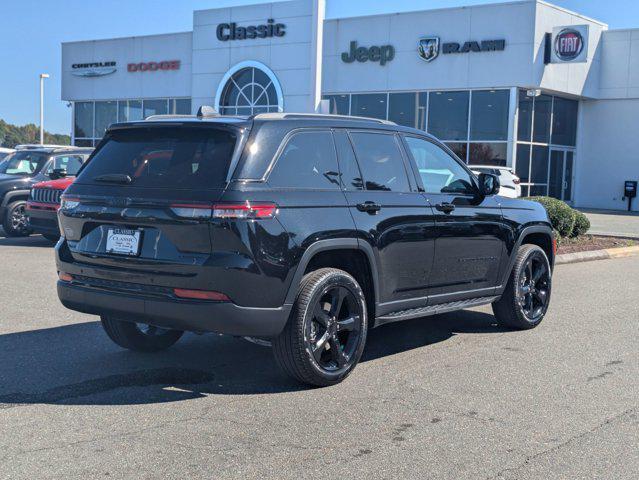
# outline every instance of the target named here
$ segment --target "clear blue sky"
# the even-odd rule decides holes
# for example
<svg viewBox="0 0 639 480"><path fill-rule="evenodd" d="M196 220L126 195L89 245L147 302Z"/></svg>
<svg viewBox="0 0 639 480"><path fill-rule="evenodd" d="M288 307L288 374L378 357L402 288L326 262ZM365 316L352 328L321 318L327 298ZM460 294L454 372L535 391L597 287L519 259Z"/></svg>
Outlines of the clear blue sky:
<svg viewBox="0 0 639 480"><path fill-rule="evenodd" d="M45 128L55 133L70 133L70 109L60 99L61 42L185 31L191 31L193 10L261 2L257 0L16 0L0 0L0 119L16 124L38 123L39 114L38 73L45 72L52 76L46 83L45 104ZM496 2L489 0L327 0L327 17L337 17L446 7ZM633 0L554 0L553 3L608 23L611 28L639 27L639 1Z"/></svg>

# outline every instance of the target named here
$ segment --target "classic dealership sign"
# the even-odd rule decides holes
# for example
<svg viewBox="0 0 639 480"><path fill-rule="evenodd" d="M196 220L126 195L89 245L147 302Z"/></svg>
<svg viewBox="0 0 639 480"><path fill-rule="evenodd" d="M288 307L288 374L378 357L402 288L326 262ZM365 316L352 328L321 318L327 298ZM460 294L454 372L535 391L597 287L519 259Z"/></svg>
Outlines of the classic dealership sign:
<svg viewBox="0 0 639 480"><path fill-rule="evenodd" d="M224 42L234 40L259 39L277 37L283 37L285 34L286 25L281 23L275 23L274 19L268 19L266 24L247 26L239 26L235 23L222 23L217 26L216 33L217 39Z"/></svg>
<svg viewBox="0 0 639 480"><path fill-rule="evenodd" d="M76 76L87 77L93 77L102 76L114 73L117 70L115 61L108 61L106 62L76 63L72 64L72 74Z"/></svg>
<svg viewBox="0 0 639 480"><path fill-rule="evenodd" d="M132 73L135 72L145 72L149 71L151 72L161 70L161 71L178 70L180 69L180 60L171 60L169 61L150 62L130 63L127 66L127 71Z"/></svg>
<svg viewBox="0 0 639 480"><path fill-rule="evenodd" d="M364 47L357 47L357 41L350 41L350 51L341 53L341 58L344 63L352 63L355 61L362 63L369 61L374 62L378 62L382 67L388 62L393 60L395 56L395 48L391 45Z"/></svg>
<svg viewBox="0 0 639 480"><path fill-rule="evenodd" d="M467 41L462 44L454 42L441 43L440 38L436 36L426 36L419 39L418 46L418 53L421 58L427 62L434 61L440 54L457 54L473 52L482 52L501 51L505 50L506 41L503 39L476 41Z"/></svg>
<svg viewBox="0 0 639 480"><path fill-rule="evenodd" d="M589 25L576 25L578 26L560 27L556 27L553 31L551 41L551 63L582 63L587 61L588 39Z"/></svg>

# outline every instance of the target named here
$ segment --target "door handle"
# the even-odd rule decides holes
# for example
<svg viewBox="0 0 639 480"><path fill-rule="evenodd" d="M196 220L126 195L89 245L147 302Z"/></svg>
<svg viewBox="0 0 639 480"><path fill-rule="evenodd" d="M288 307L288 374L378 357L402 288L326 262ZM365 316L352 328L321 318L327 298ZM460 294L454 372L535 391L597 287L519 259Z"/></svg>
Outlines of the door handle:
<svg viewBox="0 0 639 480"><path fill-rule="evenodd" d="M452 204L447 202L442 202L444 203L436 204L435 207L436 209L447 214L450 213L455 210L455 205Z"/></svg>
<svg viewBox="0 0 639 480"><path fill-rule="evenodd" d="M372 215L378 214L377 213L380 209L381 211L381 205L375 202L369 201L365 201L367 202L360 203L356 205L357 209L362 212L366 212Z"/></svg>

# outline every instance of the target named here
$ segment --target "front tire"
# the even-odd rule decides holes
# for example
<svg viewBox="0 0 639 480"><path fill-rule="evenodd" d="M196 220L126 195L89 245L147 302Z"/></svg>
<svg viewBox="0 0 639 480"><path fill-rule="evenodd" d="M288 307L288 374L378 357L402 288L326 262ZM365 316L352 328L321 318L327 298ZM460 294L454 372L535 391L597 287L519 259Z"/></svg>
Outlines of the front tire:
<svg viewBox="0 0 639 480"><path fill-rule="evenodd" d="M146 352L154 352L164 350L175 344L180 339L184 332L182 331L166 329L145 324L128 322L105 316L101 316L101 321L103 328L111 340L118 345L123 348L135 351Z"/></svg>
<svg viewBox="0 0 639 480"><path fill-rule="evenodd" d="M549 261L544 251L536 245L526 244L520 247L506 288L501 298L493 304L493 311L499 323L508 327L522 330L533 328L540 324L544 317L548 308L550 300L552 283L552 274Z"/></svg>
<svg viewBox="0 0 639 480"><path fill-rule="evenodd" d="M283 331L273 342L273 350L277 363L289 375L304 383L316 386L328 386L337 384L346 378L353 370L359 361L365 346L367 331L367 318L366 303L363 291L355 279L344 271L332 268L322 268L304 276L290 317Z"/></svg>
<svg viewBox="0 0 639 480"><path fill-rule="evenodd" d="M11 203L7 206L2 225L5 233L7 237L22 237L30 235L31 231L27 223L26 210L26 200L19 200Z"/></svg>

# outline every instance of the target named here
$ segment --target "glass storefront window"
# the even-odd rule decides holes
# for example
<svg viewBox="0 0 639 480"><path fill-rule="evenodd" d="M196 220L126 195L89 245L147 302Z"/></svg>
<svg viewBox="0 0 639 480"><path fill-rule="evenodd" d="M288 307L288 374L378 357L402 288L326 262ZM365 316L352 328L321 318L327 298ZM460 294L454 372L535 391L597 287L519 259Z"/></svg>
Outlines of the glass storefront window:
<svg viewBox="0 0 639 480"><path fill-rule="evenodd" d="M471 112L470 140L508 140L509 100L509 90L487 90L485 91L472 91Z"/></svg>
<svg viewBox="0 0 639 480"><path fill-rule="evenodd" d="M191 115L191 99L170 99L171 106L170 113L180 115Z"/></svg>
<svg viewBox="0 0 639 480"><path fill-rule="evenodd" d="M506 166L507 160L507 143L470 143L469 155L469 159L468 163L472 165L485 165Z"/></svg>
<svg viewBox="0 0 639 480"><path fill-rule="evenodd" d="M386 119L387 113L387 94L355 94L351 96L351 115L356 116L361 116L382 119Z"/></svg>
<svg viewBox="0 0 639 480"><path fill-rule="evenodd" d="M324 99L329 101L329 113L333 114L344 115L349 115L349 95L328 95L321 97Z"/></svg>
<svg viewBox="0 0 639 480"><path fill-rule="evenodd" d="M465 91L444 92L440 91L436 92L431 92L429 96L428 121L428 132L442 140L466 140L468 135L468 124L469 92Z"/></svg>
<svg viewBox="0 0 639 480"><path fill-rule="evenodd" d="M75 110L74 129L76 137L92 137L93 130L94 104L93 102L75 102Z"/></svg>
<svg viewBox="0 0 639 480"><path fill-rule="evenodd" d="M159 100L143 100L143 107L144 111L143 118L147 118L152 115L163 115L168 114L168 103L166 99Z"/></svg>
<svg viewBox="0 0 639 480"><path fill-rule="evenodd" d="M141 120L145 117L143 117L142 100L128 100L128 121L136 121Z"/></svg>
<svg viewBox="0 0 639 480"><path fill-rule="evenodd" d="M467 162L467 153L468 147L467 143L460 143L450 142L445 144L452 150L454 154L464 162Z"/></svg>
<svg viewBox="0 0 639 480"><path fill-rule="evenodd" d="M104 102L95 102L95 131L93 137L95 138L99 138L103 137L108 126L117 122L117 101L106 101Z"/></svg>
<svg viewBox="0 0 639 480"><path fill-rule="evenodd" d="M400 125L416 128L416 93L391 93L389 96L389 109L388 120L392 121Z"/></svg>
<svg viewBox="0 0 639 480"><path fill-rule="evenodd" d="M555 97L553 109L552 143L557 145L576 146L576 137L578 106L578 101L566 99L558 97Z"/></svg>
<svg viewBox="0 0 639 480"><path fill-rule="evenodd" d="M530 188L530 196L546 196L548 193L547 185L531 185Z"/></svg>
<svg viewBox="0 0 639 480"><path fill-rule="evenodd" d="M518 124L517 135L518 140L527 142L531 141L533 107L534 97L529 97L525 90L519 90Z"/></svg>
<svg viewBox="0 0 639 480"><path fill-rule="evenodd" d="M420 92L418 95L418 119L417 128L426 131L426 121L428 101L428 92Z"/></svg>
<svg viewBox="0 0 639 480"><path fill-rule="evenodd" d="M170 99L166 99L103 101L93 101L75 102L74 109L74 146L93 146L97 144L104 134L109 125L117 122L138 121L149 115L158 114L165 114L169 112L176 114L191 114L191 98L174 98Z"/></svg>
<svg viewBox="0 0 639 480"><path fill-rule="evenodd" d="M550 139L551 116L552 106L552 96L546 95L540 95L534 99L534 114L533 137L533 142L538 143L549 143Z"/></svg>
<svg viewBox="0 0 639 480"><path fill-rule="evenodd" d="M532 152L530 180L531 183L547 183L548 171L548 161L549 147L534 145L532 148Z"/></svg>
<svg viewBox="0 0 639 480"><path fill-rule="evenodd" d="M531 145L519 144L517 145L516 164L515 174L516 173L522 183L528 183L529 179L530 171L530 163Z"/></svg>

